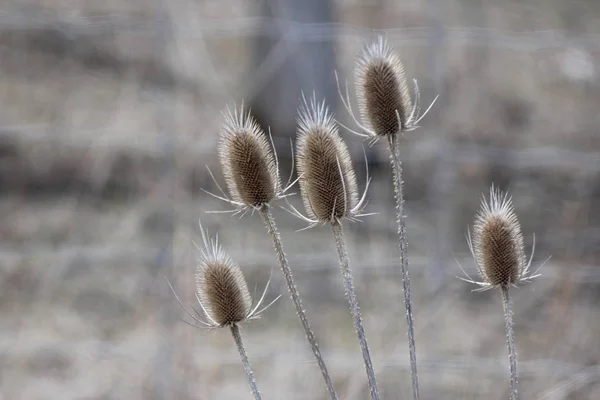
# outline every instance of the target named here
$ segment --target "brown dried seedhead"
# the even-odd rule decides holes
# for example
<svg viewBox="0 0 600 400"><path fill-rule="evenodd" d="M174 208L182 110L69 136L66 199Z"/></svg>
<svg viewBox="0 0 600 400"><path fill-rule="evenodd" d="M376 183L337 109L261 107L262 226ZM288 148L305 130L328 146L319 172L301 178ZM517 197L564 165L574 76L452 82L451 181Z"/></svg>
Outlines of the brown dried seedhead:
<svg viewBox="0 0 600 400"><path fill-rule="evenodd" d="M272 152L265 134L258 124L249 114L245 112L242 105L241 109L228 110L222 129L218 151L220 161L230 195L232 203L239 207L256 208L268 203L279 195L281 191L276 159Z"/></svg>
<svg viewBox="0 0 600 400"><path fill-rule="evenodd" d="M391 48L383 38L379 37L377 42L365 48L361 57L358 61L355 70L355 80L360 113L363 120L363 125L375 134L381 136L395 135L404 129L409 128L413 117L413 107L409 89L406 79L403 65L399 57Z"/></svg>
<svg viewBox="0 0 600 400"><path fill-rule="evenodd" d="M490 200L482 199L481 208L476 216L472 234L468 233L468 242L483 282L469 281L480 285L482 289L514 285L528 281L537 276L529 273L533 251L528 263L525 254L522 234L519 222L514 211L512 200L507 193L503 193L492 186L490 190Z"/></svg>
<svg viewBox="0 0 600 400"><path fill-rule="evenodd" d="M297 167L302 197L308 217L307 221L313 224L318 223L336 222L343 218L350 218L362 207L362 201L359 202L356 179L347 147L340 137L337 126L333 117L323 102L318 104L313 96L310 107L305 100L299 111L297 141Z"/></svg>
<svg viewBox="0 0 600 400"><path fill-rule="evenodd" d="M336 79L340 96L344 107L360 129L360 132L344 126L348 130L362 137L370 138L373 143L383 137L392 139L399 133L416 129L419 123L429 111L437 99L436 97L421 116L420 95L416 79L414 81L414 97L411 98L402 63L399 57L387 43L383 37L379 37L376 42L365 47L356 64L355 71L355 80L356 92L362 123L358 121L352 108L347 85L344 95L336 72Z"/></svg>
<svg viewBox="0 0 600 400"><path fill-rule="evenodd" d="M216 261L198 268L196 276L198 294L202 302L205 306L209 317L220 326L224 326L244 321L247 318L251 308L251 298L244 278L239 266Z"/></svg>
<svg viewBox="0 0 600 400"><path fill-rule="evenodd" d="M241 269L224 251L218 243L218 238L210 239L200 226L202 234L202 246L197 246L200 252L199 259L199 264L196 271L197 298L206 317L206 321L193 316L194 320L207 327L224 327L258 317L268 306L259 310L268 288L268 282L263 293L257 304L253 306L252 299L245 279Z"/></svg>

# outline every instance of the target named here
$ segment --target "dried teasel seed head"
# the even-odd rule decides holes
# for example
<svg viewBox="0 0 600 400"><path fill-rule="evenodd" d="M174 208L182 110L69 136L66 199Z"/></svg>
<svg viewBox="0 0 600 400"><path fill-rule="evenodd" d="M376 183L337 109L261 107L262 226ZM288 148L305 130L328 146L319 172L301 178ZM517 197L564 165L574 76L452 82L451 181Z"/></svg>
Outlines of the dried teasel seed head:
<svg viewBox="0 0 600 400"><path fill-rule="evenodd" d="M198 299L208 320L208 325L215 327L222 327L241 322L252 318L252 298L248 289L246 281L240 268L223 250L219 245L218 239L210 240L202 230L203 245L200 249L199 264L196 271L196 279Z"/></svg>
<svg viewBox="0 0 600 400"><path fill-rule="evenodd" d="M383 37L379 37L376 42L366 47L358 61L355 70L355 81L359 108L363 123L367 130L378 136L387 136L394 135L405 129L410 129L415 116L408 85L405 76L403 65L399 57L387 43Z"/></svg>
<svg viewBox="0 0 600 400"><path fill-rule="evenodd" d="M276 160L272 152L265 134L256 121L246 112L242 105L241 109L227 110L221 132L221 138L218 149L219 157L226 183L233 202L244 207L256 208L268 203L279 195L281 190Z"/></svg>
<svg viewBox="0 0 600 400"><path fill-rule="evenodd" d="M490 190L490 197L489 202L483 197L480 209L476 216L472 234L469 234L469 245L479 270L483 282L478 283L484 288L514 285L533 278L528 272L531 261L527 263L520 225L514 210L512 200L507 193L503 193L492 186Z"/></svg>
<svg viewBox="0 0 600 400"><path fill-rule="evenodd" d="M297 167L302 197L307 214L315 222L324 223L328 222L332 223L351 216L359 204L356 179L347 147L340 137L333 115L329 111L324 102L318 103L313 95L309 106L305 98L299 110L297 138Z"/></svg>
<svg viewBox="0 0 600 400"><path fill-rule="evenodd" d="M241 271L237 264L231 264L215 262L206 265L196 275L198 294L202 301L207 307L207 311L211 319L215 321L219 326L224 326L241 322L247 319L250 312L252 301L245 280Z"/></svg>

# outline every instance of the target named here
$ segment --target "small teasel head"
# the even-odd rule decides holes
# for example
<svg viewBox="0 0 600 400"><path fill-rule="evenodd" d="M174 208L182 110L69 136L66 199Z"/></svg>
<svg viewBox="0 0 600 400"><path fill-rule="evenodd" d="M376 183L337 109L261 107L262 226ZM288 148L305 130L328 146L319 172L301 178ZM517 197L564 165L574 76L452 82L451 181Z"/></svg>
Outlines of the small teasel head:
<svg viewBox="0 0 600 400"><path fill-rule="evenodd" d="M367 137L374 141L382 137L390 137L405 131L416 129L418 123L428 112L437 98L433 101L424 114L420 116L420 92L414 79L414 99L411 96L405 73L403 64L398 54L391 48L383 37L379 36L377 41L365 47L355 66L355 78L356 94L362 123L357 120L352 109L347 88L345 96L341 91L338 80L338 89L344 105L354 121L365 133L360 133L348 128L347 129L360 136Z"/></svg>
<svg viewBox="0 0 600 400"><path fill-rule="evenodd" d="M239 265L223 250L218 241L218 237L210 238L200 225L202 240L201 245L196 245L199 252L198 259L199 263L196 270L196 298L202 311L194 309L193 313L181 302L171 287L179 303L194 322L189 325L207 328L215 328L228 326L259 317L266 309L276 301L278 297L266 306L262 306L270 281L268 281L260 299L254 304L243 273Z"/></svg>
<svg viewBox="0 0 600 400"><path fill-rule="evenodd" d="M309 104L304 96L299 112L298 123L296 161L300 187L303 201L308 217L302 217L312 225L320 223L333 223L345 218L352 219L359 215L363 207L367 187L361 199L359 199L356 178L352 165L348 149L340 137L336 123L333 116L329 111L324 101L318 104L314 95Z"/></svg>
<svg viewBox="0 0 600 400"><path fill-rule="evenodd" d="M472 231L468 232L467 241L482 280L478 282L471 279L465 280L479 285L481 290L504 286L515 286L529 281L539 275L530 273L530 268L535 246L535 237L532 252L528 262L526 258L520 224L514 211L512 200L507 194L491 185L489 202L484 196L481 202L481 207L476 216Z"/></svg>
<svg viewBox="0 0 600 400"><path fill-rule="evenodd" d="M243 274L239 266L219 248L215 248L216 252L207 254L208 257L200 257L200 263L197 268L196 275L196 280L198 297L206 313L207 318L218 326L225 326L246 320L250 314L252 303L252 299Z"/></svg>
<svg viewBox="0 0 600 400"><path fill-rule="evenodd" d="M230 196L229 199L223 192L223 197L218 197L235 205L238 210L256 209L283 195L279 178L277 158L271 150L269 142L265 133L251 115L246 111L242 105L239 109L234 106L233 112L230 108L225 113L225 121L221 130L218 151L219 158Z"/></svg>

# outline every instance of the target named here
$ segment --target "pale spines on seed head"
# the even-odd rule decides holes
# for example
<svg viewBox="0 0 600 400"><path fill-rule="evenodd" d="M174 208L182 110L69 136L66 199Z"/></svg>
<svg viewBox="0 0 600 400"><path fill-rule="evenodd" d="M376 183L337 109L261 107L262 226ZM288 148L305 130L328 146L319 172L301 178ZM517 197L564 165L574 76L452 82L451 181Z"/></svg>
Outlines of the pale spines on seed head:
<svg viewBox="0 0 600 400"><path fill-rule="evenodd" d="M507 194L491 185L489 201L482 197L481 207L476 216L472 231L468 233L468 243L482 280L478 282L469 279L468 281L479 285L482 290L504 286L514 286L528 281L538 276L530 272L531 261L533 256L534 248L528 262L526 258L520 224L514 211L512 200Z"/></svg>
<svg viewBox="0 0 600 400"><path fill-rule="evenodd" d="M198 295L206 309L208 318L213 321L219 326L225 326L245 321L250 313L252 301L247 285L239 266L228 259L223 260L208 262L198 268L196 275L196 279Z"/></svg>
<svg viewBox="0 0 600 400"><path fill-rule="evenodd" d="M205 327L213 328L229 326L259 317L278 297L269 304L261 308L270 280L266 285L261 298L254 304L241 268L220 246L217 237L211 239L200 225L202 236L202 245L197 246L199 251L198 264L195 275L196 281L196 295L206 319L203 319L199 316L195 316L184 307L187 313L198 323Z"/></svg>
<svg viewBox="0 0 600 400"><path fill-rule="evenodd" d="M472 280L465 272L466 278L461 279L479 286L478 291L499 288L502 296L505 321L506 339L509 356L510 374L510 400L518 400L518 374L512 306L510 298L510 287L527 282L540 275L529 271L535 248L535 238L529 261L526 259L521 228L513 207L512 200L507 193L503 193L492 185L489 201L482 197L481 207L476 216L472 232L468 231L467 241L481 277L481 281Z"/></svg>
<svg viewBox="0 0 600 400"><path fill-rule="evenodd" d="M406 79L403 65L399 57L387 43L383 37L379 37L376 42L366 47L356 65L355 72L355 80L359 110L365 127L375 134L381 136L395 135L402 130L410 128L413 117L413 106L408 85Z"/></svg>
<svg viewBox="0 0 600 400"><path fill-rule="evenodd" d="M339 93L344 107L360 130L358 131L341 124L346 129L359 136L369 138L373 143L384 136L390 139L402 132L414 130L429 111L437 99L437 95L422 115L420 104L420 94L416 79L413 79L415 94L411 97L402 62L397 53L389 46L384 38L380 36L377 41L365 47L355 66L355 84L361 122L357 118L352 107L347 82L344 94L341 88L337 73L335 75Z"/></svg>
<svg viewBox="0 0 600 400"><path fill-rule="evenodd" d="M297 167L302 197L307 214L312 223L320 223L335 222L344 218L350 218L361 206L358 195L356 179L347 147L340 137L333 115L329 111L324 102L318 103L313 95L309 106L305 98L299 110L297 140Z"/></svg>
<svg viewBox="0 0 600 400"><path fill-rule="evenodd" d="M277 161L271 149L265 133L251 115L245 111L242 105L240 109L228 110L225 114L225 121L222 127L218 149L219 158L232 203L239 207L248 208L257 208L280 196L282 191L277 166Z"/></svg>

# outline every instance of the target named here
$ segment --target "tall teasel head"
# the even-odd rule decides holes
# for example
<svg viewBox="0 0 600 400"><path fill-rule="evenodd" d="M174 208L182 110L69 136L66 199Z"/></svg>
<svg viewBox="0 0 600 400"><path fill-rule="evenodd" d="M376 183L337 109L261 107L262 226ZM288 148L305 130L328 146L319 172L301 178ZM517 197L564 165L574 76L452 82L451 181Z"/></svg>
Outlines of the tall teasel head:
<svg viewBox="0 0 600 400"><path fill-rule="evenodd" d="M535 248L535 236L532 250L529 260L526 258L520 224L514 211L512 200L507 193L503 193L492 185L490 192L490 197L489 201L482 197L481 207L476 216L472 231L468 232L467 239L470 250L475 260L482 281L475 281L469 278L463 280L480 285L479 291L504 286L515 286L529 281L540 275L529 271Z"/></svg>
<svg viewBox="0 0 600 400"><path fill-rule="evenodd" d="M250 114L246 111L242 105L239 109L234 106L233 112L230 108L225 113L225 120L221 130L218 152L220 162L230 196L213 196L226 201L235 206L237 211L242 211L259 208L275 199L282 197L285 190L281 186L276 155L272 151L266 134Z"/></svg>
<svg viewBox="0 0 600 400"><path fill-rule="evenodd" d="M355 70L355 82L359 109L364 125L370 129L374 134L381 136L393 135L410 126L412 119L413 107L409 89L406 79L403 65L399 57L387 44L383 38L379 37L377 42L366 47L358 61Z"/></svg>
<svg viewBox="0 0 600 400"><path fill-rule="evenodd" d="M296 150L296 161L300 187L303 201L308 217L304 217L294 209L296 214L312 225L320 223L334 223L344 218L353 219L360 216L364 206L366 193L370 182L368 178L363 196L359 199L356 179L348 149L340 137L334 117L329 111L324 101L318 104L313 94L309 105L304 96L299 111Z"/></svg>
<svg viewBox="0 0 600 400"><path fill-rule="evenodd" d="M414 99L412 99L401 59L397 53L390 47L384 38L380 36L377 41L365 47L356 64L355 71L355 78L356 94L362 123L357 120L352 109L347 88L345 96L340 93L345 107L357 124L365 133L356 132L348 128L346 128L359 135L369 137L373 140L377 140L382 137L389 137L405 131L409 131L418 127L418 123L430 109L435 99L424 114L420 116L420 92L414 79Z"/></svg>
<svg viewBox="0 0 600 400"><path fill-rule="evenodd" d="M198 263L195 275L196 281L196 298L203 313L196 311L192 313L177 299L188 315L201 327L213 328L229 326L259 317L268 307L276 301L279 297L269 304L261 308L268 288L270 280L266 285L261 298L254 304L243 273L239 265L223 250L218 241L218 236L210 239L200 224L202 244L197 246L199 252Z"/></svg>

